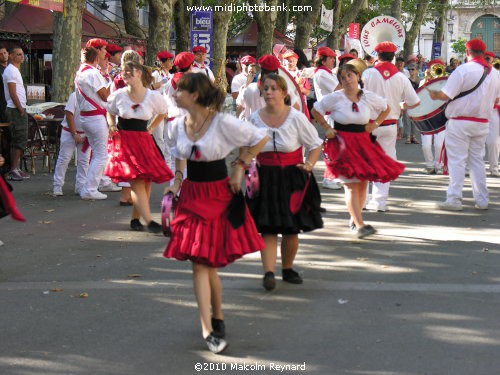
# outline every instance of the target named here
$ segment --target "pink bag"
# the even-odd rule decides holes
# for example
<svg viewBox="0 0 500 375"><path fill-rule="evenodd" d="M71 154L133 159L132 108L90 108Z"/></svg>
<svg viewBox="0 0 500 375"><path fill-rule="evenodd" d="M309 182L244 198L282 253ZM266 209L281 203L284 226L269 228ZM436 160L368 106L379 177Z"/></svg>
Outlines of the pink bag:
<svg viewBox="0 0 500 375"><path fill-rule="evenodd" d="M256 159L254 157L250 163L249 169L246 173L245 177L246 187L246 192L247 196L251 199L258 197L259 193L259 178Z"/></svg>
<svg viewBox="0 0 500 375"><path fill-rule="evenodd" d="M161 220L162 224L163 232L166 237L171 237L171 229L170 224L174 218L175 212L177 205L178 201L178 197L171 192L169 192L163 196L161 207Z"/></svg>

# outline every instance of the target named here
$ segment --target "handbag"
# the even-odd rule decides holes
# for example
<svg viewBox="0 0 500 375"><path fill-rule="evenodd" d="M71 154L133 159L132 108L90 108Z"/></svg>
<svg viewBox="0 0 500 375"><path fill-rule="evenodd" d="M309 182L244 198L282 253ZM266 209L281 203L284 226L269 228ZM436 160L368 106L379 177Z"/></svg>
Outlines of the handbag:
<svg viewBox="0 0 500 375"><path fill-rule="evenodd" d="M257 161L254 157L251 162L245 176L246 190L246 195L251 199L258 197L259 193L259 177L257 165Z"/></svg>
<svg viewBox="0 0 500 375"><path fill-rule="evenodd" d="M178 198L171 191L163 196L161 207L161 221L162 225L163 233L166 237L171 237L171 227L170 225L174 218L178 202Z"/></svg>

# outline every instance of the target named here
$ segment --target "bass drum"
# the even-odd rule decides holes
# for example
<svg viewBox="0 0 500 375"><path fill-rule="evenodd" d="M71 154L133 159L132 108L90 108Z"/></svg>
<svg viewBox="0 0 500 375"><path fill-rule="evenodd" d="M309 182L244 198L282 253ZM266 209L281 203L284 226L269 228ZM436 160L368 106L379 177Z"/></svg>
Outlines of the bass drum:
<svg viewBox="0 0 500 375"><path fill-rule="evenodd" d="M279 75L284 78L287 83L288 91L292 100L291 106L298 105L301 111L306 115L308 119L310 119L309 110L308 112L306 97L302 93L298 84L294 78L290 74L286 69L280 66L279 69Z"/></svg>
<svg viewBox="0 0 500 375"><path fill-rule="evenodd" d="M421 132L423 134L433 134L444 130L447 120L445 114L446 102L444 101L431 99L428 89L433 90L440 91L444 86L448 77L441 77L427 82L424 86L418 88L416 92L420 99L420 104L416 107L408 110L408 115L410 119Z"/></svg>

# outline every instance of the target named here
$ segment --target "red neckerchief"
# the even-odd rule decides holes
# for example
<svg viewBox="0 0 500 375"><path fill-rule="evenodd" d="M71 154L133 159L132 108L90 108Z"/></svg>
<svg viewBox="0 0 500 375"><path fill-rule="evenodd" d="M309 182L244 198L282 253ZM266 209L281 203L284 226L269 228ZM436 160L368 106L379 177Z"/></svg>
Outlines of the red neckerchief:
<svg viewBox="0 0 500 375"><path fill-rule="evenodd" d="M385 80L386 80L390 78L400 71L395 67L395 65L389 62L380 62L375 65L375 69L377 69Z"/></svg>
<svg viewBox="0 0 500 375"><path fill-rule="evenodd" d="M327 68L323 66L319 66L321 67L317 67L314 72L315 73L319 71L320 70L324 70L331 74L333 74L333 72Z"/></svg>
<svg viewBox="0 0 500 375"><path fill-rule="evenodd" d="M183 72L178 72L174 74L170 81L172 85L172 86L176 91L177 89L177 84L184 74Z"/></svg>
<svg viewBox="0 0 500 375"><path fill-rule="evenodd" d="M479 64L485 67L491 68L491 65L489 64L485 61L484 57L476 57L472 59L471 58L470 62L474 62Z"/></svg>

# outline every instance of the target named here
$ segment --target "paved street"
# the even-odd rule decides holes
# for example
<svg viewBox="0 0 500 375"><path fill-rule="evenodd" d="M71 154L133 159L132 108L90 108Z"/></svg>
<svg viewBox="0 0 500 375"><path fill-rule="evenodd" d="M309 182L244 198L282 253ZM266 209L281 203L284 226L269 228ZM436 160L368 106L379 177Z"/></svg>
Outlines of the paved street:
<svg viewBox="0 0 500 375"><path fill-rule="evenodd" d="M265 292L261 285L262 272L259 254L253 254L222 270L224 307L229 349L220 356L209 353L201 336L196 304L192 289L190 263L164 259L162 253L167 241L166 237L128 231L130 208L118 206L118 193L111 193L107 201L86 202L73 195L74 165L69 172L64 197L51 197L51 174L37 174L29 181L13 184L19 207L29 221L20 224L6 217L0 221L0 238L5 244L0 249L0 375L84 375L251 374L448 375L498 375L500 371L500 178L488 178L491 200L489 211L475 210L468 178L463 212L446 212L435 209L435 203L445 200L447 176L427 176L422 173L423 159L420 146L399 144L398 156L408 165L404 175L391 186L390 212L384 213L366 213L364 218L380 232L368 240L354 240L347 227L348 218L341 191L323 190L325 228L302 236L296 267L304 279L304 285L279 284L273 292ZM158 220L162 187L155 186L152 205Z"/></svg>

